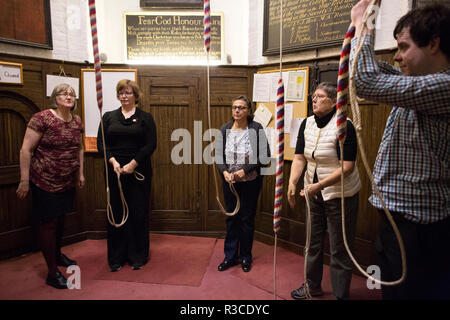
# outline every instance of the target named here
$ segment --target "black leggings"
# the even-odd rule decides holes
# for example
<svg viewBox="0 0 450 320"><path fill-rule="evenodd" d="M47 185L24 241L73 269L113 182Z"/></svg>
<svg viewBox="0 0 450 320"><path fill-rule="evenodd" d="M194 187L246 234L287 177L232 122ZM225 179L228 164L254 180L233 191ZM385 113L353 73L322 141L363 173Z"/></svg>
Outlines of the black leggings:
<svg viewBox="0 0 450 320"><path fill-rule="evenodd" d="M52 218L48 218L41 220L40 224L39 233L39 240L40 248L46 261L48 267L48 271L49 275L54 275L58 271L57 264L57 260L61 254L61 241L63 232L64 224L64 215Z"/></svg>

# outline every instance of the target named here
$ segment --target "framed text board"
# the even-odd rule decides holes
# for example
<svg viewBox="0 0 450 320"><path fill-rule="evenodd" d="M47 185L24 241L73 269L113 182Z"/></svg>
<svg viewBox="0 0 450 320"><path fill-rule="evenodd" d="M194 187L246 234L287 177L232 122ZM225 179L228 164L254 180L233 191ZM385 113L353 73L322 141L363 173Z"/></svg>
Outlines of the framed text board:
<svg viewBox="0 0 450 320"><path fill-rule="evenodd" d="M340 46L351 22L350 12L352 8L359 0L336 0L332 1L316 0L283 0L283 16L282 20L283 34L283 52L298 52L306 49L319 48L326 46ZM280 48L280 0L264 0L263 50L263 56L278 55Z"/></svg>
<svg viewBox="0 0 450 320"><path fill-rule="evenodd" d="M126 12L123 14L124 20L124 32L125 40L124 51L126 63L131 64L141 63L148 64L174 64L178 65L195 64L206 64L207 58L204 47L204 30L203 21L204 17L203 13L195 12L157 12L153 11L151 12ZM224 46L224 42L223 13L211 13L211 49L209 55L210 62L220 63L225 55Z"/></svg>
<svg viewBox="0 0 450 320"><path fill-rule="evenodd" d="M82 110L84 126L84 134L85 152L97 152L97 137L98 127L100 123L100 114L97 101L95 74L95 69L81 69L82 106ZM114 110L121 106L117 97L116 90L116 86L119 81L123 79L128 79L137 82L137 69L102 69L102 93L103 99L102 116L105 112Z"/></svg>
<svg viewBox="0 0 450 320"><path fill-rule="evenodd" d="M309 67L293 68L283 69L283 74L285 105L284 153L284 160L293 160L295 152L295 140L291 146L291 129L294 137L297 136L299 126L302 120L307 118L307 102L309 75ZM267 101L259 101L253 97L256 104L256 113L259 108L266 108L271 112L272 116L266 127L266 131L267 137L270 141L272 158L276 158L275 149L275 138L276 132L275 127L276 111L276 94L269 94ZM255 76L260 75L270 76L272 84L269 89L272 93L276 93L275 83L277 82L280 76L280 72L275 70L257 72ZM257 89L258 83L254 83L254 93ZM296 122L298 125L294 126Z"/></svg>
<svg viewBox="0 0 450 320"><path fill-rule="evenodd" d="M23 85L23 68L22 64L18 63L5 62L1 61L0 62L0 83L3 84L8 84Z"/></svg>
<svg viewBox="0 0 450 320"><path fill-rule="evenodd" d="M140 0L140 7L143 8L169 8L190 9L203 9L203 0Z"/></svg>

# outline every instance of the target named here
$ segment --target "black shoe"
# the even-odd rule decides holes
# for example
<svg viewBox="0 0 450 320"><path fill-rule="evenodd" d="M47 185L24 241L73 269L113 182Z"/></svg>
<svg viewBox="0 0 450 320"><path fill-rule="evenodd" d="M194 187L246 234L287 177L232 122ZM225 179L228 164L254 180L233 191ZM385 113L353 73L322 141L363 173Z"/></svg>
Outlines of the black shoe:
<svg viewBox="0 0 450 320"><path fill-rule="evenodd" d="M233 266L237 264L236 263L235 261L225 260L218 266L218 271L224 271Z"/></svg>
<svg viewBox="0 0 450 320"><path fill-rule="evenodd" d="M57 271L55 275L51 276L49 274L46 280L46 284L58 289L68 289L67 285L67 281L65 277L58 271Z"/></svg>
<svg viewBox="0 0 450 320"><path fill-rule="evenodd" d="M141 268L145 265L141 263L135 263L133 264L132 265L132 270L138 270L143 269Z"/></svg>
<svg viewBox="0 0 450 320"><path fill-rule="evenodd" d="M67 257L66 255L62 254L61 254L59 258L58 260L57 258L57 266L67 267L73 265L77 265L76 261L73 260Z"/></svg>
<svg viewBox="0 0 450 320"><path fill-rule="evenodd" d="M241 267L242 265L242 270L245 272L249 272L251 268L251 261L247 260L243 259L245 260L242 260Z"/></svg>
<svg viewBox="0 0 450 320"><path fill-rule="evenodd" d="M121 269L121 265L119 264L113 264L111 265L110 266L110 271L112 272L116 272L120 270Z"/></svg>
<svg viewBox="0 0 450 320"><path fill-rule="evenodd" d="M307 299L308 297L306 290L305 284L302 284L302 285L300 288L296 289L291 292L291 296L293 299L300 300ZM315 289L309 288L309 293L311 297L315 297L322 296L323 294L322 290L319 288L320 289Z"/></svg>

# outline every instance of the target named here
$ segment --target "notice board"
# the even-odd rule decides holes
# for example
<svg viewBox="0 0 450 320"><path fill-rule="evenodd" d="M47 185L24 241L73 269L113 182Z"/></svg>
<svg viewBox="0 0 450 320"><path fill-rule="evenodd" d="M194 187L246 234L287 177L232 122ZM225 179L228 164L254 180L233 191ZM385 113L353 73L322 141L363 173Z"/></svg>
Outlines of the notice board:
<svg viewBox="0 0 450 320"><path fill-rule="evenodd" d="M100 114L97 101L95 74L95 69L81 69L82 106L83 121L84 129L84 136L85 152L97 152L97 134L100 121ZM116 88L117 83L123 79L128 79L137 82L137 69L102 69L102 93L103 99L102 116L105 112L117 109L121 104L117 97Z"/></svg>
<svg viewBox="0 0 450 320"><path fill-rule="evenodd" d="M283 0L283 52L295 52L310 48L316 48L326 46L341 45L351 21L350 15L351 9L359 0ZM274 55L279 54L280 30L280 0L264 0L264 22L263 45L263 55Z"/></svg>
<svg viewBox="0 0 450 320"><path fill-rule="evenodd" d="M143 13L124 13L125 39L125 57L127 63L159 63L182 64L205 62L207 58L204 47L204 36L203 13L175 12L155 12L150 14L141 12ZM209 60L212 62L216 61L221 62L223 54L223 29L222 24L223 18L223 14L211 14L211 48Z"/></svg>
<svg viewBox="0 0 450 320"><path fill-rule="evenodd" d="M291 146L290 123L294 124L294 120L299 118L303 119L307 119L307 114L309 71L308 67L293 68L283 69L283 80L285 88L285 118L284 141L284 160L293 160L296 148ZM270 140L276 135L275 131L276 107L276 84L280 76L279 70L270 70L268 71L261 71L254 75L254 88L253 99L256 103L256 109L255 114L257 114L259 108L267 108L273 115L267 126L268 130L266 130L267 138ZM271 77L271 83L267 88L263 88L264 84L263 81L259 82L258 77ZM276 157L274 150L275 141L273 140L270 142L272 157ZM301 86L301 90L293 90L291 94L289 87ZM263 98L264 92L257 93L257 91L271 91L266 98ZM294 92L301 92L300 97ZM298 132L298 127L294 135L296 136ZM286 111L291 110L291 115ZM293 142L295 146L296 140ZM273 133L272 138L270 133Z"/></svg>

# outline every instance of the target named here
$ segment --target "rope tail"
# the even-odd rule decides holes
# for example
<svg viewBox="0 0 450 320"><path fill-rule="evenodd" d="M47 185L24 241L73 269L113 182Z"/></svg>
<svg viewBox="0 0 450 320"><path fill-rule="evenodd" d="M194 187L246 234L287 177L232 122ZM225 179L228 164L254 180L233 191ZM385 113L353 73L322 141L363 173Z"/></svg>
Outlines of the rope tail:
<svg viewBox="0 0 450 320"><path fill-rule="evenodd" d="M110 201L110 194L108 172L108 167L106 155L106 145L104 131L104 126L102 116L103 99L102 92L102 85L101 64L99 56L98 40L97 29L95 0L89 0L89 7L91 31L93 47L94 63L96 85L97 101L100 117L100 121L102 138L102 142L104 159L106 182L107 205L106 208L108 221L112 225L118 228L125 224L128 218L128 206L125 199L120 181L120 174L117 175L123 210L122 222L116 224Z"/></svg>
<svg viewBox="0 0 450 320"><path fill-rule="evenodd" d="M207 57L207 101L208 121L208 125L211 130L211 117L210 96L210 61L211 35L211 30L210 7L210 0L204 0L204 45ZM219 189L217 179L217 172L216 163L217 162L213 161L213 169L214 181L216 192L216 200L219 206L221 212L228 216L234 216L240 209L240 199L238 194L235 188L233 183L229 182L229 186L232 193L233 193L237 200L235 209L231 212L227 212L223 206L220 200L219 193ZM208 130L210 137L210 141L212 141L212 135L210 130Z"/></svg>
<svg viewBox="0 0 450 320"><path fill-rule="evenodd" d="M309 256L309 252L311 240L311 213L310 208L309 195L307 189L308 188L304 188L305 198L307 209L307 214L305 223L306 225L306 237L304 253L304 276L305 282L304 280L305 294L307 299L313 298L311 297L309 283L307 277L307 261Z"/></svg>
<svg viewBox="0 0 450 320"><path fill-rule="evenodd" d="M407 269L406 262L406 255L403 241L397 226L390 213L386 205L382 195L375 183L373 177L366 155L361 135L361 119L360 110L356 94L356 87L354 77L356 71L357 63L364 39L368 31L367 20L371 14L373 6L379 6L382 0L374 0L365 13L363 19L364 24L358 39L357 45L351 67L350 78L348 73L349 67L349 58L351 47L351 40L355 34L355 26L351 25L348 30L343 43L339 66L337 93L337 126L341 158L341 196L342 228L343 238L345 247L353 263L361 273L372 281L387 286L394 286L403 282L406 278ZM390 282L384 281L377 279L370 275L361 267L352 254L348 244L345 226L344 181L344 143L346 136L347 114L347 101L348 93L350 93L350 101L357 139L360 152L363 163L374 190L381 202L385 213L389 221L392 226L400 248L402 263L402 275L398 280Z"/></svg>

